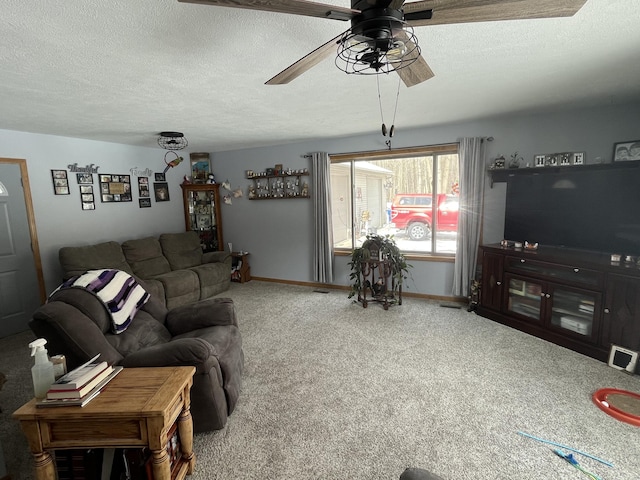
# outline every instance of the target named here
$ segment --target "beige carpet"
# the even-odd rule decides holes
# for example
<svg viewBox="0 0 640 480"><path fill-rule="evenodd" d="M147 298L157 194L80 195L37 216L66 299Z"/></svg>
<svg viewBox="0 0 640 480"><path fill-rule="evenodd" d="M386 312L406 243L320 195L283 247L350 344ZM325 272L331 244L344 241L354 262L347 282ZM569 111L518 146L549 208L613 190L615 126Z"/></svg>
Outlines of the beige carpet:
<svg viewBox="0 0 640 480"><path fill-rule="evenodd" d="M637 450L640 428L617 421L599 410L591 401L592 392L604 386L640 392L640 380L592 359L522 333L460 309L442 308L439 303L410 298L386 311L376 303L365 309L347 298L347 291L314 292L311 288L252 281L235 285L225 294L236 301L243 334L246 363L243 391L237 408L223 431L195 436L197 465L193 480L226 479L396 479L408 465L428 469L447 479L576 479L588 478L551 452L552 447L518 435L518 430L579 449L613 463L613 469L578 455L581 465L608 480L638 480L640 457ZM10 364L9 380L0 394L0 404L4 407L0 437L14 480L32 479L20 432L9 417L11 412L30 396L28 335L0 340L0 370ZM29 388L15 388L24 382Z"/></svg>

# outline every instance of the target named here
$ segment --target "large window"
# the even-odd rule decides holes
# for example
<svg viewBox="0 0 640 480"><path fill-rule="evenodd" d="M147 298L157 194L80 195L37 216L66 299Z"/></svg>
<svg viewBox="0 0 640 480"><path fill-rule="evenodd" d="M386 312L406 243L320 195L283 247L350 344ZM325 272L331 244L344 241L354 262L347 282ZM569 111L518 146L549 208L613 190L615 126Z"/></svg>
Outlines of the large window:
<svg viewBox="0 0 640 480"><path fill-rule="evenodd" d="M362 244L368 233L391 234L404 253L455 255L458 220L458 194L459 170L457 145L440 146L331 156L331 187L334 248L338 250L349 250Z"/></svg>

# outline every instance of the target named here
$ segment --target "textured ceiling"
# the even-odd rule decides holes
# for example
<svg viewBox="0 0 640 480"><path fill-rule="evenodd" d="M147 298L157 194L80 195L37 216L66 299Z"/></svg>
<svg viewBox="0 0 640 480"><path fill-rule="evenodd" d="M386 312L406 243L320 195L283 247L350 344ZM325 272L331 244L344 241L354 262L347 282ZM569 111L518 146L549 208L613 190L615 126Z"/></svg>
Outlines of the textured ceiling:
<svg viewBox="0 0 640 480"><path fill-rule="evenodd" d="M53 0L41 2L5 0L0 28L0 128L155 147L158 132L171 129L186 133L190 150L218 151L380 131L381 113L387 126L392 124L398 84L397 75L367 76L347 75L338 70L329 58L287 85L267 86L264 82L306 54L348 28L349 23L308 17L179 3L175 0ZM640 100L640 0L589 0L574 17L549 19L417 27L416 32L423 55L437 76L412 88L400 85L395 130L441 124L517 112L548 110L569 106L611 104ZM322 2L348 7L348 1L326 0ZM382 109L379 104L376 77L380 80Z"/></svg>

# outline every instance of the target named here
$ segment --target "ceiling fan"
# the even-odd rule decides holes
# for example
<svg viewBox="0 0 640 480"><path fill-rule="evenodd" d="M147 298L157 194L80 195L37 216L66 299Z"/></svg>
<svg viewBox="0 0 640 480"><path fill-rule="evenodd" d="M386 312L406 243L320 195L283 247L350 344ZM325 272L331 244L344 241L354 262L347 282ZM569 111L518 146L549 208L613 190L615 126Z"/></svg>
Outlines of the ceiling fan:
<svg viewBox="0 0 640 480"><path fill-rule="evenodd" d="M407 3L403 0L351 0L351 8L342 7L303 0L177 0L181 2L265 11L317 17L341 21L351 21L351 28L330 40L267 81L268 85L288 83L308 70L333 53L336 55L336 65L347 73L364 74L376 74L396 71L408 88L432 78L434 74L422 56L416 38L413 33L413 27L447 24L572 16L585 4L587 0L423 0Z"/></svg>

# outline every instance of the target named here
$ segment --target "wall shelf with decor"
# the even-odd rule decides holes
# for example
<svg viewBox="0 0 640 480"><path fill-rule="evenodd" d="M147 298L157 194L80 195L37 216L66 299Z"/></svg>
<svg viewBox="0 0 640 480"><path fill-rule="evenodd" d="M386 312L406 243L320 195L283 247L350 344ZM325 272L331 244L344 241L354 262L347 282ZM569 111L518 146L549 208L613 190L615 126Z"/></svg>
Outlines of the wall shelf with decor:
<svg viewBox="0 0 640 480"><path fill-rule="evenodd" d="M219 184L182 184L184 206L185 226L187 231L196 231L200 237L202 247L204 252L223 250L223 243L221 221L221 214L219 196Z"/></svg>
<svg viewBox="0 0 640 480"><path fill-rule="evenodd" d="M640 161L621 161L610 163L561 166L552 166L521 168L495 168L487 170L488 174L491 178L491 188L495 182L505 182L511 177L518 176L555 174L565 172L576 172L599 171L617 169L635 169L640 168Z"/></svg>
<svg viewBox="0 0 640 480"><path fill-rule="evenodd" d="M246 172L246 178L252 181L248 189L248 196L249 200L272 200L279 199L310 198L309 179L308 181L309 173L307 169L291 170L293 169L283 169L279 165L274 169L270 168L262 172L255 172L250 170Z"/></svg>

